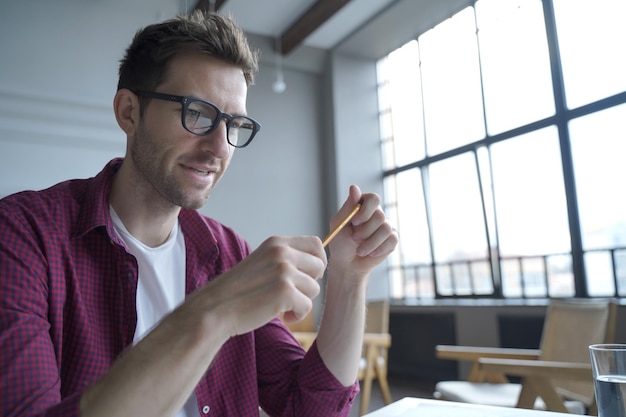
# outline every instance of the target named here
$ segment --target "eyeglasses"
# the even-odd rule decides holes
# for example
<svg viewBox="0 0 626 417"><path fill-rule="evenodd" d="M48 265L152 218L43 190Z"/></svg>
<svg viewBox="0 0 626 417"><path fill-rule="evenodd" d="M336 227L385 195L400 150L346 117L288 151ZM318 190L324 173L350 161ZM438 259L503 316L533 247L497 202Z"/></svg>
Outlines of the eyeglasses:
<svg viewBox="0 0 626 417"><path fill-rule="evenodd" d="M139 96L149 98L182 103L181 121L184 128L191 133L200 136L208 135L216 129L223 118L226 122L228 143L234 147L242 148L248 145L259 131L262 126L253 119L246 116L236 115L231 115L223 112L214 104L204 100L192 97L167 94L137 90L132 91Z"/></svg>

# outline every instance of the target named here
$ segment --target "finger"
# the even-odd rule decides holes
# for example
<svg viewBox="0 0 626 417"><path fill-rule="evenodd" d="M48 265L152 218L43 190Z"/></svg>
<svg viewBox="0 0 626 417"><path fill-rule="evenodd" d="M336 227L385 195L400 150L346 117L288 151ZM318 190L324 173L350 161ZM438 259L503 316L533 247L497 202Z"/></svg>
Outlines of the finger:
<svg viewBox="0 0 626 417"><path fill-rule="evenodd" d="M372 240L379 242L382 238L382 243L369 245L370 241L368 240L366 244L361 245L357 250L357 254L362 257L368 256L373 257L386 256L395 250L396 247L399 240L396 232L390 234L386 233L378 233L383 231L381 229L375 233Z"/></svg>
<svg viewBox="0 0 626 417"><path fill-rule="evenodd" d="M324 262L326 261L326 254L321 246L321 242L318 236L294 236L287 238L290 246L300 251L314 256L318 258Z"/></svg>
<svg viewBox="0 0 626 417"><path fill-rule="evenodd" d="M298 271L297 272L291 273L289 281L293 286L298 293L302 294L308 298L312 299L319 295L320 289L319 283L316 278L302 272Z"/></svg>
<svg viewBox="0 0 626 417"><path fill-rule="evenodd" d="M289 323L297 322L303 319L308 315L312 308L312 300L306 297L302 297L295 302L293 308L284 312L283 315L283 320Z"/></svg>
<svg viewBox="0 0 626 417"><path fill-rule="evenodd" d="M315 236L299 236L295 237L272 237L263 242L265 258L278 265L282 264L295 266L296 269L305 273L314 278L318 278L323 274L327 264L327 259L326 254L321 245L320 239Z"/></svg>
<svg viewBox="0 0 626 417"><path fill-rule="evenodd" d="M360 203L361 197L361 192L358 186L354 185L350 185L349 194L347 198L336 214L331 221L331 227L334 227L343 219L354 209L355 205Z"/></svg>
<svg viewBox="0 0 626 417"><path fill-rule="evenodd" d="M382 210L380 206L381 200L380 196L374 193L366 193L362 194L360 198L361 208L360 212L353 218L352 224L356 226L360 225L369 221L374 214L379 210L382 214Z"/></svg>
<svg viewBox="0 0 626 417"><path fill-rule="evenodd" d="M353 239L358 242L362 242L367 240L380 228L385 224L387 220L384 213L380 207L378 206L369 216L366 221L353 227ZM389 226L389 230L391 229Z"/></svg>
<svg viewBox="0 0 626 417"><path fill-rule="evenodd" d="M397 233L385 219L380 223L374 219L384 215L382 213L373 216L372 220L355 231L355 240L360 242L356 252L360 256L378 256L385 253L390 253L396 247L398 240Z"/></svg>
<svg viewBox="0 0 626 417"><path fill-rule="evenodd" d="M322 246L321 241L318 236L301 236L290 238L290 245L295 251L293 254L294 258L293 261L299 270L316 279L319 279L324 273L327 263L327 256Z"/></svg>

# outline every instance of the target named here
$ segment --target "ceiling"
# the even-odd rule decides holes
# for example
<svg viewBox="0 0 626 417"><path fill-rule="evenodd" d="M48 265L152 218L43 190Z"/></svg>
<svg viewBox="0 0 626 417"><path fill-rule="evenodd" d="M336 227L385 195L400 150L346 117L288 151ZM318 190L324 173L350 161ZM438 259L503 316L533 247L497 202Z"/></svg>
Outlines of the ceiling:
<svg viewBox="0 0 626 417"><path fill-rule="evenodd" d="M193 7L208 10L217 10L223 13L230 13L244 30L248 33L274 38L283 55L287 55L299 46L304 45L325 49L331 49L337 45L396 0L197 0Z"/></svg>

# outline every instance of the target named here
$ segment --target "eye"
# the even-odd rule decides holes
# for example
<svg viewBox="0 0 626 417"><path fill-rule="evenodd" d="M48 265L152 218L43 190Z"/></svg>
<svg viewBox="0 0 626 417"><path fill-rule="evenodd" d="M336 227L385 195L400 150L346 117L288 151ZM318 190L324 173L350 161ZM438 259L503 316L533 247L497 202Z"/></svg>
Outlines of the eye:
<svg viewBox="0 0 626 417"><path fill-rule="evenodd" d="M194 122L198 120L201 116L201 113L198 111L191 108L188 108L188 109L185 116L188 122Z"/></svg>
<svg viewBox="0 0 626 417"><path fill-rule="evenodd" d="M254 129L254 125L250 120L245 117L241 116L237 116L239 117L234 117L231 122L231 127L237 129L248 129L252 130Z"/></svg>

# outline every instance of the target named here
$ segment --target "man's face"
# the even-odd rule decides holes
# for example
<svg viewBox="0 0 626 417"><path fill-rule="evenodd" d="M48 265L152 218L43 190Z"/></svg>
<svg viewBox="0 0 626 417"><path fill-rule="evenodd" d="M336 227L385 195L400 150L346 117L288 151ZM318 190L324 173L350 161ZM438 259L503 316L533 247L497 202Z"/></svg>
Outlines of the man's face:
<svg viewBox="0 0 626 417"><path fill-rule="evenodd" d="M198 136L189 132L182 126L181 119L182 104L152 98L145 108L136 135L130 139L130 156L149 199L162 199L164 203L190 209L201 208L206 202L211 192L228 167L235 148L228 144L226 123L223 119L216 130L205 136ZM166 79L155 91L182 96L190 96L209 101L225 113L245 115L247 87L243 73L240 68L199 53L188 53L176 57L170 64Z"/></svg>

